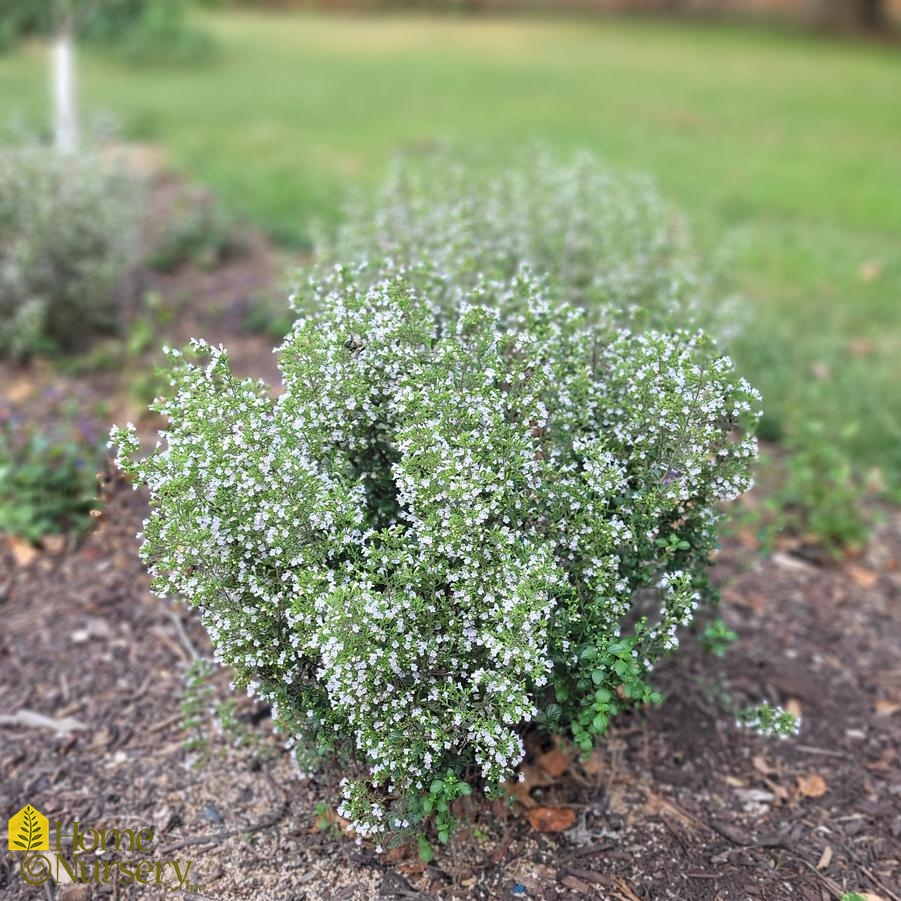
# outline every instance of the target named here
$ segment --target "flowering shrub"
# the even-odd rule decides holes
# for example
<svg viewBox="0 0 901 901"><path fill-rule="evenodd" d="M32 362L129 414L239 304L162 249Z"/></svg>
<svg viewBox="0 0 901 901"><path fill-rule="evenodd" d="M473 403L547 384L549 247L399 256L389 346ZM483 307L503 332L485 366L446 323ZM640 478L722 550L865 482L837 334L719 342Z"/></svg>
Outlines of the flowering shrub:
<svg viewBox="0 0 901 901"><path fill-rule="evenodd" d="M433 265L419 274L429 276L428 295L447 309L464 302L486 281L511 279L524 261L537 273L550 273L560 299L585 309L590 319L638 328L683 326L694 321L717 335L727 329L723 302L711 303L709 286L699 270L684 225L646 177L623 175L604 167L592 154L582 153L563 163L548 154L532 154L499 172L460 162L443 152L420 160L396 162L386 183L373 199L359 203L333 237L322 236L318 253L320 272L335 263L391 261L417 266L424 257Z"/></svg>
<svg viewBox="0 0 901 901"><path fill-rule="evenodd" d="M284 391L275 399L264 384L234 377L225 350L197 341L188 356L171 349L174 396L158 407L171 423L153 454L135 462L139 444L133 428L113 430L119 465L151 490L152 513L144 528L142 550L162 594L183 594L198 607L221 661L233 667L238 683L273 705L280 726L292 736L350 750L366 762L369 778L345 783L341 811L363 835L410 828L433 816L440 839L449 835L451 801L477 787L490 793L514 775L523 755L522 731L531 720L569 735L587 751L619 709L659 697L649 681L655 661L678 646L679 634L711 596L705 568L716 539L717 506L748 488L758 396L701 333L590 327L582 310L551 299L548 286L525 270L490 287L493 298L506 300L504 317L475 290L449 310L418 289L425 268L338 269L311 288L308 307L279 351Z"/></svg>
<svg viewBox="0 0 901 901"><path fill-rule="evenodd" d="M136 259L136 222L130 188L125 179L107 170L93 154L62 158L49 149L26 145L2 151L0 155L0 356L25 356L38 351L77 351L98 334L115 332L119 327L126 277Z"/></svg>

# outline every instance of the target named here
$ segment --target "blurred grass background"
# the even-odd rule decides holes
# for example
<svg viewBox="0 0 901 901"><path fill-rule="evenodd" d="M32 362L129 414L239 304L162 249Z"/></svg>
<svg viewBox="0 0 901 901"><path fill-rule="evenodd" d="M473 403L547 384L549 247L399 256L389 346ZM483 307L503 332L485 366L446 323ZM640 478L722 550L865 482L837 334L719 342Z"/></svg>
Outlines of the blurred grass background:
<svg viewBox="0 0 901 901"><path fill-rule="evenodd" d="M247 216L287 245L306 246L314 221L334 222L347 189L377 184L392 153L444 141L505 153L534 142L561 149L589 148L616 167L649 173L684 214L704 252L727 248L731 276L747 307L744 331L735 349L740 366L765 394L765 436L778 437L817 422L822 441L842 448L857 467L874 474L897 500L901 453L901 54L897 46L824 37L788 27L614 18L339 16L229 12L203 15L199 23L214 35L218 52L202 65L132 66L98 49L80 50L80 89L86 122L96 113L111 113L128 139L161 143L175 165L212 188L230 211ZM27 47L0 59L0 122L17 118L34 127L46 128L48 81L43 53Z"/></svg>

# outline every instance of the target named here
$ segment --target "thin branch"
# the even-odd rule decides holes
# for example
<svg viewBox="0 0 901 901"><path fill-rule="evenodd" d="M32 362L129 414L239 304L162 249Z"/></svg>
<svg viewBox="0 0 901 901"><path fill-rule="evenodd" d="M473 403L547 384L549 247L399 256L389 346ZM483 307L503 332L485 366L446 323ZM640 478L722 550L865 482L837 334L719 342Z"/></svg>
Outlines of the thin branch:
<svg viewBox="0 0 901 901"><path fill-rule="evenodd" d="M176 850L195 845L221 842L233 836L254 833L271 827L278 823L287 813L290 806L289 802L285 800L280 810L275 814L255 824L221 831L209 836L191 838L182 840L166 847L163 853L167 855Z"/></svg>

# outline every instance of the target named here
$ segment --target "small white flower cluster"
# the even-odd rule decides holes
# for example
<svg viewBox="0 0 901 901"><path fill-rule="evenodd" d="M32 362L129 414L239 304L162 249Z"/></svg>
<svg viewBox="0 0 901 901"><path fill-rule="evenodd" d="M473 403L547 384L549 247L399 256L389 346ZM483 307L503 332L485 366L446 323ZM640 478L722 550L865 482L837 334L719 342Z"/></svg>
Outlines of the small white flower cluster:
<svg viewBox="0 0 901 901"><path fill-rule="evenodd" d="M691 621L705 590L706 559L715 544L716 504L747 487L757 396L699 334L626 331L589 324L577 308L552 300L547 285L524 269L494 290L516 300L505 315L483 304L478 290L449 310L422 293L417 271L386 263L378 272L337 268L313 286L316 311L300 318L279 353L284 388L276 400L263 384L234 378L223 349L195 342L189 360L170 350L175 396L160 407L171 423L152 455L135 463L138 443L132 429L114 429L119 465L150 490L152 507L141 548L162 594L182 594L198 605L220 660L234 668L237 682L272 704L283 728L292 736L350 750L367 764L369 779L345 784L341 810L364 836L413 825L477 783L487 790L512 777L523 756L522 729L533 718L566 730L587 748L621 706L654 698L648 671ZM639 599L652 593L660 615L643 616Z"/></svg>
<svg viewBox="0 0 901 901"><path fill-rule="evenodd" d="M762 704L739 711L736 723L737 727L747 728L764 737L775 737L783 739L799 735L801 730L801 718L778 706L772 706L768 704Z"/></svg>

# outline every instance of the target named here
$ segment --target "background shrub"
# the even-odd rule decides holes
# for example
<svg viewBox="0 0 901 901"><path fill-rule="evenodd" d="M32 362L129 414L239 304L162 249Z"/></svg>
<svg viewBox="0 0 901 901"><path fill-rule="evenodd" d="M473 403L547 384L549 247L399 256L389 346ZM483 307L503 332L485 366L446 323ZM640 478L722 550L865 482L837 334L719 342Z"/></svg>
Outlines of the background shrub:
<svg viewBox="0 0 901 901"><path fill-rule="evenodd" d="M46 535L80 531L88 526L90 513L97 495L97 475L102 463L102 446L95 426L77 413L77 404L65 404L51 391L41 398L42 418L39 423L7 408L0 407L0 533L7 533L38 541Z"/></svg>
<svg viewBox="0 0 901 901"><path fill-rule="evenodd" d="M134 189L128 180L92 154L62 158L44 147L29 146L7 149L0 153L0 355L22 357L36 352L73 351L83 348L94 336L118 330L127 292L127 277L136 260L137 244Z"/></svg>
<svg viewBox="0 0 901 901"><path fill-rule="evenodd" d="M865 544L875 517L873 509L867 505L867 491L863 477L857 470L851 457L822 423L801 420L785 439L785 446L789 453L785 462L785 472L773 495L765 501L762 532L768 544L772 545L778 535L787 531L808 540L814 540L838 558L844 550L859 548ZM852 437L853 423L841 437L845 441Z"/></svg>
<svg viewBox="0 0 901 901"><path fill-rule="evenodd" d="M524 262L539 274L551 273L554 293L564 301L584 309L592 321L643 328L702 324L721 336L734 325L734 310L719 299L714 303L709 276L703 276L682 219L664 202L648 178L611 171L590 153L581 153L564 162L546 153L530 153L499 171L472 158L468 162L444 152L396 160L388 179L373 198L356 202L335 234L319 236L318 258L321 266L385 259L411 264L429 259L428 296L451 309L487 281L512 278Z"/></svg>
<svg viewBox="0 0 901 901"><path fill-rule="evenodd" d="M224 350L195 342L202 364L171 351L175 395L158 408L171 422L161 447L139 463L134 430L114 429L119 465L150 489L152 508L141 547L161 594L182 594L198 607L221 661L234 667L237 682L272 705L281 727L301 742L349 751L366 763L368 777L344 783L342 811L363 835L416 828L433 816L440 840L448 838L451 801L475 788L497 793L523 758L522 732L535 720L588 750L620 708L659 697L649 678L655 662L678 645L678 634L713 597L705 569L716 540L717 506L749 486L758 397L702 334L688 331L633 333L610 324L591 324L584 311L553 299L550 285L526 272L455 292L453 308L418 288L443 265L429 260L411 270L390 265L332 269L298 304L314 311L300 318L279 353L284 389L275 400L263 384L233 377ZM754 719L784 730L788 721L760 714Z"/></svg>

